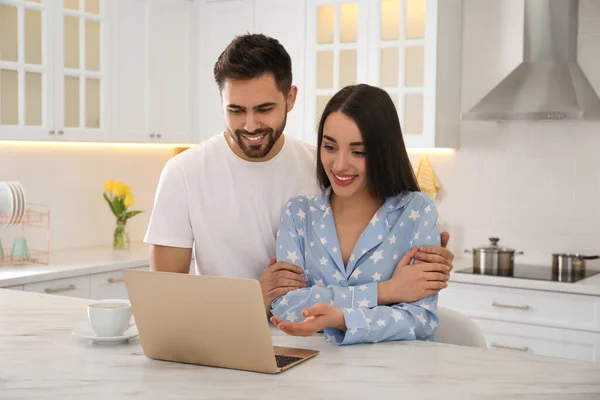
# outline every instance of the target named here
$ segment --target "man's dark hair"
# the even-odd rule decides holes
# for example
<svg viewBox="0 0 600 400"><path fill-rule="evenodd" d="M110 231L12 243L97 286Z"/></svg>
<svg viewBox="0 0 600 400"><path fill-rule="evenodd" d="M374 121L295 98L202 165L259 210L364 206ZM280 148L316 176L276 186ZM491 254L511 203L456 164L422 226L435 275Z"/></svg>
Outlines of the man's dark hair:
<svg viewBox="0 0 600 400"><path fill-rule="evenodd" d="M246 34L235 38L220 55L214 67L214 77L220 92L223 88L226 79L247 80L259 77L265 74L273 74L278 90L287 95L292 85L292 70L291 59L288 53L278 40L261 34Z"/></svg>

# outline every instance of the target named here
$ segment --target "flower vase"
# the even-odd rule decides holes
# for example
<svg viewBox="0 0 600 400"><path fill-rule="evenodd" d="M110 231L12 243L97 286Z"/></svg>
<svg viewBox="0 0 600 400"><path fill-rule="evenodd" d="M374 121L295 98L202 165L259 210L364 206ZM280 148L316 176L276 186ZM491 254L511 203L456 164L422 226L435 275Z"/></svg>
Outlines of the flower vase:
<svg viewBox="0 0 600 400"><path fill-rule="evenodd" d="M129 233L127 228L126 221L117 221L117 225L114 232L113 239L113 249L129 249L130 243Z"/></svg>

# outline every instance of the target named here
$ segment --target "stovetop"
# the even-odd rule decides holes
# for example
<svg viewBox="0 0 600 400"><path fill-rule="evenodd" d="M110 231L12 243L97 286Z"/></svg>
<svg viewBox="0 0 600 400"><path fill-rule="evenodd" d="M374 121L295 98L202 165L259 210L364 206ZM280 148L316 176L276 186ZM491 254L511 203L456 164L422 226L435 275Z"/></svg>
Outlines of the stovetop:
<svg viewBox="0 0 600 400"><path fill-rule="evenodd" d="M487 271L483 273L476 271L475 272L473 267L458 270L455 272L477 275L499 276L526 279L550 281L573 283L600 273L600 270L587 268L586 270L580 273L571 273L557 274L553 273L552 266L515 265L514 270L512 274L504 273L500 271L494 272Z"/></svg>

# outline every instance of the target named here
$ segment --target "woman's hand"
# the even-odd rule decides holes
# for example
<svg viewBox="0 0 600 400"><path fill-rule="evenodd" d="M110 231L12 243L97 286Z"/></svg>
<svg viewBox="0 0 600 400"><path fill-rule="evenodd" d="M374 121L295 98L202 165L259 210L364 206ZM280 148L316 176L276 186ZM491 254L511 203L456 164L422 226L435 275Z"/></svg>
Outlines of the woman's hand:
<svg viewBox="0 0 600 400"><path fill-rule="evenodd" d="M283 321L279 318L275 316L271 317L271 322L284 332L293 336L310 336L326 328L336 328L342 330L346 329L344 317L342 311L338 308L336 308L327 303L322 302L306 308L302 312L302 316L306 319L301 322L293 322Z"/></svg>

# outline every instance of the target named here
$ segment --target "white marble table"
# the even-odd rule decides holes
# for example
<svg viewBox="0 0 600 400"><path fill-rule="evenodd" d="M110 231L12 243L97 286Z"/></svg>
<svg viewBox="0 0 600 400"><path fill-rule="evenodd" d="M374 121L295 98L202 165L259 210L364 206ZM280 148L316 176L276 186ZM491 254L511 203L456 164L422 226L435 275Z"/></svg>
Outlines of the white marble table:
<svg viewBox="0 0 600 400"><path fill-rule="evenodd" d="M0 289L0 399L108 399L131 398L147 399L218 398L276 399L359 398L368 399L393 398L397 399L538 398L583 398L600 399L600 364L423 342L399 342L339 347L325 342L322 337L294 338L273 330L275 345L311 348L322 351L317 357L278 375L271 375L150 360L144 356L138 338L128 344L108 347L91 344L71 334L72 328L85 323L87 300Z"/></svg>

